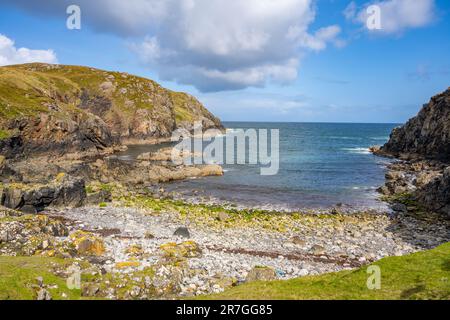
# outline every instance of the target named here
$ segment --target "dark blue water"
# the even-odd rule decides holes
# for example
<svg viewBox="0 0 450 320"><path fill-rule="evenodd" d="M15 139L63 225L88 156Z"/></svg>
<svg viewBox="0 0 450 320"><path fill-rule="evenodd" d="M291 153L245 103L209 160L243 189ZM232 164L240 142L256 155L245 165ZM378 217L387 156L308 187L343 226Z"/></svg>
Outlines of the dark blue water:
<svg viewBox="0 0 450 320"><path fill-rule="evenodd" d="M293 210L308 208L326 208L341 203L356 208L366 207L377 208L381 206L376 189L384 183L385 166L389 163L387 159L377 157L369 153L368 148L374 145L381 145L386 142L395 124L345 124L315 123L266 123L228 122L224 126L233 129L280 129L280 165L279 174L272 176L260 176L260 166L250 165L224 165L225 173L224 177L208 177L174 183L167 186L170 191L177 191L188 196L195 190L200 194L215 199L244 205Z"/></svg>

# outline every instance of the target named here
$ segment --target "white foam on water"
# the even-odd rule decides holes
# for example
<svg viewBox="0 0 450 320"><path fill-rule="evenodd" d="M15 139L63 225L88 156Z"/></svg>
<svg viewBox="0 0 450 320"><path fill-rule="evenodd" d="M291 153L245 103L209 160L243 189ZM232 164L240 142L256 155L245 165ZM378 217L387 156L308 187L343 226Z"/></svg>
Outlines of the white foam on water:
<svg viewBox="0 0 450 320"><path fill-rule="evenodd" d="M361 154L371 154L370 149L368 148L344 148L340 150L346 151L350 153Z"/></svg>

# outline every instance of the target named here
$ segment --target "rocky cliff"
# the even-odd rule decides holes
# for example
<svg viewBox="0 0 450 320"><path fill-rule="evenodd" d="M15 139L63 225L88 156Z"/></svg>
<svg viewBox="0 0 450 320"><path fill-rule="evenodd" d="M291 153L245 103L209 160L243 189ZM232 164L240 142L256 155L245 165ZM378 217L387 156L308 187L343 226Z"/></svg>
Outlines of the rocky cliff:
<svg viewBox="0 0 450 320"><path fill-rule="evenodd" d="M0 154L8 156L24 152L34 152L56 150L65 152L107 148L118 144L125 139L168 138L177 127L190 129L195 121L202 121L204 128L222 128L220 121L215 117L197 100L188 94L175 92L165 89L154 81L124 73L104 71L87 67L41 64L33 64L0 67Z"/></svg>
<svg viewBox="0 0 450 320"><path fill-rule="evenodd" d="M432 98L428 104L424 105L422 109L417 116L409 120L404 126L394 129L391 135L389 142L381 148L381 152L385 154L407 159L415 159L419 158L440 160L446 162L450 162L450 88L444 92Z"/></svg>
<svg viewBox="0 0 450 320"><path fill-rule="evenodd" d="M438 212L450 217L450 95L450 88L444 92L432 98L428 104L424 105L418 115L407 122L404 126L394 129L388 142L379 150L375 150L376 154L396 157L407 161L390 165L388 174L386 175L387 183L379 190L386 195L401 195L410 194L423 207L434 212Z"/></svg>

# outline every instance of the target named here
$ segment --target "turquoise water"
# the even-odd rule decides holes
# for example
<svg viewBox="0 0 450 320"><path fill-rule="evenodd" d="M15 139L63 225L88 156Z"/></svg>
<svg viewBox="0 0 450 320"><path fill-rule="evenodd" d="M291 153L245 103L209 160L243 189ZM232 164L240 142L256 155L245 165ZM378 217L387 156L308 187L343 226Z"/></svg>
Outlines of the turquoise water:
<svg viewBox="0 0 450 320"><path fill-rule="evenodd" d="M225 173L224 177L208 177L173 183L166 187L171 191L176 191L188 196L194 193L217 200L246 205L291 210L310 208L326 208L341 203L355 208L366 207L378 208L382 205L377 199L376 189L384 183L384 173L389 160L371 155L368 150L370 146L383 144L388 140L390 132L397 124L357 124L305 123L268 123L224 122L225 127L232 129L280 129L280 165L279 174L272 176L260 176L260 166L248 165L224 165Z"/></svg>

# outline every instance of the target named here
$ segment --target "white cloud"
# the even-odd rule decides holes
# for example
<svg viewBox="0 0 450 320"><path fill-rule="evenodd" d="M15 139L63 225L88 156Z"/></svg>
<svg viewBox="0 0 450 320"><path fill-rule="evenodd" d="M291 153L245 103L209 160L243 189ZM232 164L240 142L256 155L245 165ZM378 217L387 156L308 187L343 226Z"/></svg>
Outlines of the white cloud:
<svg viewBox="0 0 450 320"><path fill-rule="evenodd" d="M385 0L383 1L374 1L366 3L359 11L354 1L352 1L344 11L344 16L348 19L365 26L368 18L366 10L369 5L375 5L379 6L381 15L381 30L369 30L372 32L376 32L386 34L396 34L408 29L424 27L432 23L436 15L436 6L434 0Z"/></svg>
<svg viewBox="0 0 450 320"><path fill-rule="evenodd" d="M324 27L312 33L309 28L315 17L315 9L314 0L127 0L77 0L82 12L82 24L103 32L112 32L134 42L130 46L139 56L144 63L157 70L163 80L173 80L185 84L191 84L203 91L212 91L244 88L250 86L262 86L269 81L284 82L297 78L299 58L306 50L319 51L325 49L329 43L342 47L343 43L337 39L341 29L337 26ZM41 0L38 7L28 0L3 0L14 5L27 9L34 13L61 14L72 1L66 0ZM144 39L136 40L137 36Z"/></svg>
<svg viewBox="0 0 450 320"><path fill-rule="evenodd" d="M26 48L16 48L13 40L10 39L4 35L0 34L0 66L27 63L36 62L53 63L57 63L57 59L55 53L51 50L34 50Z"/></svg>
<svg viewBox="0 0 450 320"><path fill-rule="evenodd" d="M341 40L337 39L338 34L341 32L341 28L336 25L332 25L334 26L325 27L318 30L312 35L305 33L301 33L298 38L299 44L303 47L318 51L322 50L326 48L329 42L334 42L336 46L342 46Z"/></svg>

